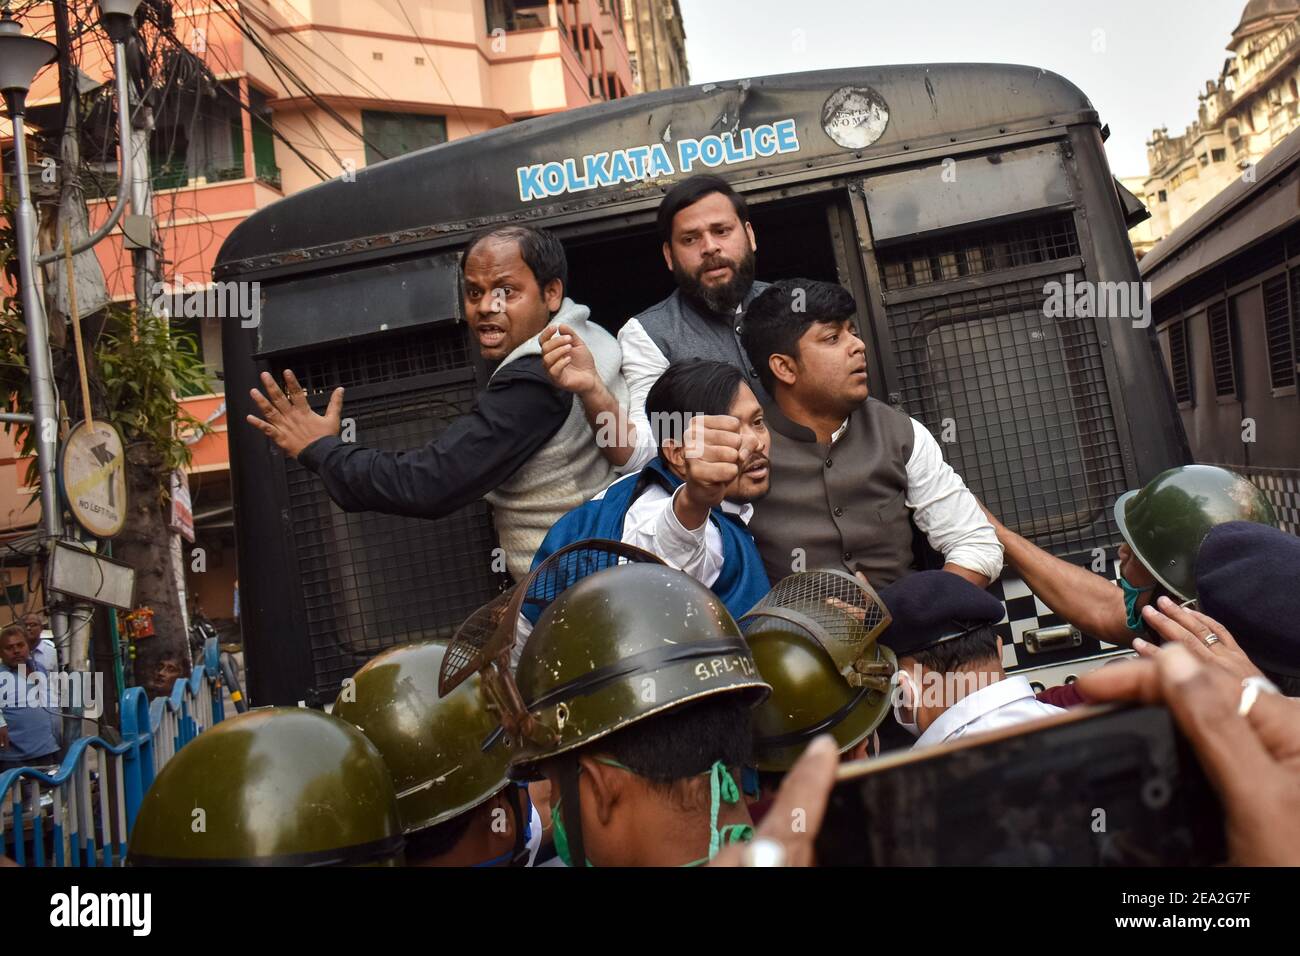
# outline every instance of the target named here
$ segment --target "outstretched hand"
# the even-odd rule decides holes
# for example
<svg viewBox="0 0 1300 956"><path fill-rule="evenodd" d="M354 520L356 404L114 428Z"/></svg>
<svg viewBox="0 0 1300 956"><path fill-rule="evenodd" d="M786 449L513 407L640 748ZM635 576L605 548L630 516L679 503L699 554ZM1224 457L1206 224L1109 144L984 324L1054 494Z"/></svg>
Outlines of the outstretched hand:
<svg viewBox="0 0 1300 956"><path fill-rule="evenodd" d="M266 394L255 388L250 390L250 395L263 417L248 415L246 420L273 441L286 455L295 458L309 445L320 438L339 434L340 429L342 402L344 389L340 387L334 390L324 415L317 414L308 405L305 391L290 369L284 371L284 390L280 387L271 374L264 372L260 376Z"/></svg>

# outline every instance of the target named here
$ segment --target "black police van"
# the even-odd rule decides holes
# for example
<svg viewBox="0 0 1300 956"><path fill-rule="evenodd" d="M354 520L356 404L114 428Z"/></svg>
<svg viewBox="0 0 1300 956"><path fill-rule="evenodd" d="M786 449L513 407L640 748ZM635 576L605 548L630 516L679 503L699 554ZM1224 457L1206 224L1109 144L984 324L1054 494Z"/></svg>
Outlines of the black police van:
<svg viewBox="0 0 1300 956"><path fill-rule="evenodd" d="M437 522L340 511L317 480L243 422L259 372L292 368L318 407L342 384L360 444L394 450L420 446L469 409L487 374L460 316L457 255L468 232L490 223L529 222L555 231L569 251L571 292L609 331L673 290L652 224L657 204L674 181L703 171L723 176L748 199L759 244L758 278L811 277L844 283L859 300L873 393L918 418L944 442L946 458L1004 523L1058 555L1114 573L1113 499L1190 456L1150 323L1050 305L1052 296L1091 283L1133 284L1139 277L1126 229L1146 211L1113 180L1102 148L1105 131L1085 94L1057 75L1031 67L959 64L864 68L768 77L660 91L523 122L390 160L286 198L242 222L222 248L213 279L260 283L260 323L224 330L232 473L250 691L256 704L325 701L370 656L397 643L446 635L504 584L493 568L494 534L487 504L479 502ZM1052 685L1114 649L1060 625L1017 579L1006 577L993 587L1007 602L1007 663Z"/></svg>

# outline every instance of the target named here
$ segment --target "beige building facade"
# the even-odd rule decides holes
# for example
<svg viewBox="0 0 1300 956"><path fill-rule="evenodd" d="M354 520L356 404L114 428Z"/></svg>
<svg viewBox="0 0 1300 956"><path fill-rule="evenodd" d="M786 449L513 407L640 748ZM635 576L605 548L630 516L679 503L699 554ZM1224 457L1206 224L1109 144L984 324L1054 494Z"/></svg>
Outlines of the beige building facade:
<svg viewBox="0 0 1300 956"><path fill-rule="evenodd" d="M1217 79L1207 81L1199 100L1198 118L1179 136L1170 136L1167 129L1155 130L1148 144L1149 175L1142 184L1140 194L1153 216L1134 233L1134 247L1140 253L1179 226L1234 179L1251 176L1254 165L1300 123L1300 0L1249 0L1231 39L1229 55Z"/></svg>
<svg viewBox="0 0 1300 956"><path fill-rule="evenodd" d="M686 38L679 0L610 0L611 3L621 3L624 35L630 52L634 81L639 91L646 92L686 85L690 82L685 46Z"/></svg>

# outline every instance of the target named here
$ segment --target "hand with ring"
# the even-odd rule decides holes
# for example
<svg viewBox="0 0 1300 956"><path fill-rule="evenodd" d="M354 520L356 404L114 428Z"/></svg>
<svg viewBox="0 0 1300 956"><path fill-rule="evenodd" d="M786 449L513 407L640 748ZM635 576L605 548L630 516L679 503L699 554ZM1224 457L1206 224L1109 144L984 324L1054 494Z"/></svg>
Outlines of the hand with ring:
<svg viewBox="0 0 1300 956"><path fill-rule="evenodd" d="M320 438L340 434L343 387L335 388L324 415L316 414L306 401L306 393L290 369L284 371L283 391L270 373L263 372L260 377L266 394L256 389L249 390L252 398L263 417L248 415L246 420L273 441L285 454L295 458L308 446Z"/></svg>
<svg viewBox="0 0 1300 956"><path fill-rule="evenodd" d="M1174 643L1154 651L1147 659L1100 668L1080 677L1075 686L1089 702L1135 701L1167 705L1183 734L1187 737L1223 805L1230 863L1249 866L1300 866L1300 701L1270 691L1260 678L1235 679L1227 670L1195 655L1187 641L1175 638Z"/></svg>
<svg viewBox="0 0 1300 956"><path fill-rule="evenodd" d="M1154 605L1149 605L1143 609L1142 618L1148 628L1168 643L1180 643L1201 662L1221 669L1237 680L1261 675L1261 671L1253 664L1225 626L1200 612L1181 607L1163 595ZM1152 657L1158 649L1151 642L1138 638L1133 640L1133 648L1141 657Z"/></svg>

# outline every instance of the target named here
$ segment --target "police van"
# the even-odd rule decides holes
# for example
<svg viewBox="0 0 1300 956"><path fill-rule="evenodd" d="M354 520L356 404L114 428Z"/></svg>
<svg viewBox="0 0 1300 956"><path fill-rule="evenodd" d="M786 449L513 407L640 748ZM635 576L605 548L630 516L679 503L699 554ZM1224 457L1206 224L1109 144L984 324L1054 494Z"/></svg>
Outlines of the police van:
<svg viewBox="0 0 1300 956"><path fill-rule="evenodd" d="M1142 309L1096 308L1090 290L1134 287L1139 275L1126 230L1146 212L1113 178L1102 147L1106 132L1086 96L1062 77L1032 67L960 64L860 68L758 78L661 91L522 122L396 158L288 197L249 218L224 242L213 279L261 283L260 320L254 328L226 327L223 349L231 421L243 422L259 372L292 368L319 409L341 384L358 443L391 451L419 447L469 410L487 375L461 316L457 258L468 232L489 224L525 222L552 229L567 246L571 292L609 332L673 291L654 228L655 207L674 182L704 171L724 177L749 203L758 244L757 278L808 277L840 282L858 299L873 394L921 420L942 442L948 461L1005 524L1055 554L1113 576L1118 533L1110 509L1117 495L1190 458L1150 321ZM394 644L447 635L504 585L488 505L480 501L436 522L339 510L318 479L243 424L230 430L231 461L250 691L257 704L325 701L368 658ZM1021 582L1008 575L993 585L1009 614L1001 627L1008 667L1054 685L1116 651L1052 618Z"/></svg>

